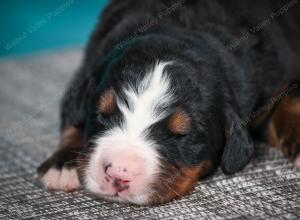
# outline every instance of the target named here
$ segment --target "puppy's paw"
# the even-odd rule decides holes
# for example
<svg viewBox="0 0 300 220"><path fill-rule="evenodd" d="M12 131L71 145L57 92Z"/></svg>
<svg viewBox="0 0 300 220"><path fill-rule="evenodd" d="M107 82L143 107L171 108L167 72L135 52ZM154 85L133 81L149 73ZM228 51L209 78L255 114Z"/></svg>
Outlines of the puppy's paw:
<svg viewBox="0 0 300 220"><path fill-rule="evenodd" d="M71 192L76 190L80 188L81 186L77 173L77 171L75 168L71 168L63 167L63 169L59 169L52 167L40 178L40 179L44 186L49 190L62 190L66 192Z"/></svg>
<svg viewBox="0 0 300 220"><path fill-rule="evenodd" d="M43 163L40 166L37 170L38 174L38 177L46 188L50 190L62 190L66 192L70 192L80 188L80 182L77 171L77 158L78 154L75 150L69 149L64 149L62 148L57 151L48 159Z"/></svg>

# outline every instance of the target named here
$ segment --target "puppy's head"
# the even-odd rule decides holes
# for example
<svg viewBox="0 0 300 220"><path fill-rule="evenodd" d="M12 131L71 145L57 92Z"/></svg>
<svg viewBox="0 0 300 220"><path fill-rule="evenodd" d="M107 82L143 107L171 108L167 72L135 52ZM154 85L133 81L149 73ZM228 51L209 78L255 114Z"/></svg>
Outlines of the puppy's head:
<svg viewBox="0 0 300 220"><path fill-rule="evenodd" d="M224 138L221 113L222 109L218 108L218 100L211 90L219 90L208 82L197 82L196 70L187 65L179 64L172 60L157 60L146 65L131 65L122 62L117 64L109 70L109 76L98 88L89 106L89 113L86 127L88 142L85 162L81 170L81 177L84 187L95 195L109 200L142 204L152 204L166 202L180 196L193 189L199 178L210 172L220 159Z"/></svg>

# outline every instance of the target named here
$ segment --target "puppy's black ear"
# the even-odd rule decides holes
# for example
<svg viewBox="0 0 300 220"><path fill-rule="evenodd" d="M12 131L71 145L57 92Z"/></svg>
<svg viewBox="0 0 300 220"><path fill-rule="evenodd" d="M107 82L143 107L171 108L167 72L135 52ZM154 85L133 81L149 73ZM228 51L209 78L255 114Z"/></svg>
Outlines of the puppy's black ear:
<svg viewBox="0 0 300 220"><path fill-rule="evenodd" d="M253 154L254 149L254 145L249 133L247 126L244 126L241 119L238 114L234 111L232 107L228 107L226 112L225 119L226 139L226 141L221 163L222 170L226 174L230 174L234 173L243 169L251 159Z"/></svg>

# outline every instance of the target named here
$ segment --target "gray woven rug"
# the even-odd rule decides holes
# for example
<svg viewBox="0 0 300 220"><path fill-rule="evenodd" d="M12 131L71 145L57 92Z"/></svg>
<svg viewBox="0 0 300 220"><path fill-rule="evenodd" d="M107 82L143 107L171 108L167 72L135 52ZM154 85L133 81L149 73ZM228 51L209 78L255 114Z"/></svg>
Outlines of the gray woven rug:
<svg viewBox="0 0 300 220"><path fill-rule="evenodd" d="M238 218L259 219L300 219L300 173L276 150L262 146L257 147L254 160L248 165L244 171L232 176L225 176L219 171L212 176L200 182L194 192L180 200L156 207L142 207L124 204L118 204L95 199L82 192L68 194L61 192L46 192L37 181L32 179L37 166L52 152L58 141L58 104L66 84L79 64L82 57L82 50L71 50L38 56L0 60L0 219L234 219Z"/></svg>

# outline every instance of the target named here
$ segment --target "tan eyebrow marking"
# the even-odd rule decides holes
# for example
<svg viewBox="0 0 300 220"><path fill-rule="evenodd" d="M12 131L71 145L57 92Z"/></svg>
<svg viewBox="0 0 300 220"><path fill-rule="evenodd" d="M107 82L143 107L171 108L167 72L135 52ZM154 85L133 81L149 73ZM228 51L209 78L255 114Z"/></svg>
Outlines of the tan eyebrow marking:
<svg viewBox="0 0 300 220"><path fill-rule="evenodd" d="M108 89L110 90L105 91L101 97L100 96L100 100L99 109L101 113L109 113L107 114L113 113L114 109L115 111L116 103L116 99L114 93L112 89Z"/></svg>
<svg viewBox="0 0 300 220"><path fill-rule="evenodd" d="M170 118L168 123L168 127L172 133L179 134L185 134L189 131L190 127L190 118L185 111L184 111L180 109L178 111L177 109Z"/></svg>

